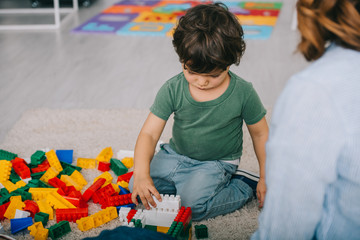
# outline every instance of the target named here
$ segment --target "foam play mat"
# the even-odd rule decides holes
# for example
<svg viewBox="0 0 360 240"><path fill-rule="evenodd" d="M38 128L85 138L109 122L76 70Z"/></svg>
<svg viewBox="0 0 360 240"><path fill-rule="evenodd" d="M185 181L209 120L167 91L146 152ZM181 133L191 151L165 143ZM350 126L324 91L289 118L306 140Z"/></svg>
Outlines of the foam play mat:
<svg viewBox="0 0 360 240"><path fill-rule="evenodd" d="M80 33L91 33L121 35L130 35L145 36L149 35L156 36L171 36L172 32L177 20L183 15L187 9L199 4L203 4L212 3L212 1L196 1L174 0L124 0L104 10L99 14L74 29L73 32ZM240 1L222 2L228 7L230 11L236 15L243 27L245 34L245 39L265 39L269 38L275 25L282 6L282 2L262 2Z"/></svg>

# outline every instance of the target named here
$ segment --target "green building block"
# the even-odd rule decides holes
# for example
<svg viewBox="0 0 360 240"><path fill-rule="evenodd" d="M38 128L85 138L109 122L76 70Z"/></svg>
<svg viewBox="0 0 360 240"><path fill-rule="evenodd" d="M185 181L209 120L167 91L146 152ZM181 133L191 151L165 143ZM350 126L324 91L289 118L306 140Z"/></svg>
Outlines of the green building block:
<svg viewBox="0 0 360 240"><path fill-rule="evenodd" d="M197 239L209 238L208 237L208 229L206 225L202 224L200 225L196 225L195 228L195 234Z"/></svg>
<svg viewBox="0 0 360 240"><path fill-rule="evenodd" d="M12 168L11 173L9 177L9 179L13 184L14 182L14 184L20 180L21 180L21 179L17 173L16 173L14 169L13 170Z"/></svg>
<svg viewBox="0 0 360 240"><path fill-rule="evenodd" d="M61 177L61 175L66 175L70 176L76 169L71 167L66 166L62 169L64 170L60 172L58 176L59 180Z"/></svg>
<svg viewBox="0 0 360 240"><path fill-rule="evenodd" d="M8 160L10 161L16 158L17 156L17 154L12 153L2 149L0 149L0 160Z"/></svg>
<svg viewBox="0 0 360 240"><path fill-rule="evenodd" d="M51 237L53 239L57 239L65 235L71 231L70 225L68 221L60 221L60 222L54 225L49 228L49 237Z"/></svg>
<svg viewBox="0 0 360 240"><path fill-rule="evenodd" d="M191 234L192 225L192 221L191 220L185 229L184 230L184 226L182 222L176 222L174 221L170 227L167 233L169 235L173 237L177 240L186 240L190 238Z"/></svg>
<svg viewBox="0 0 360 240"><path fill-rule="evenodd" d="M53 187L49 185L43 181L42 181L38 179L34 179L30 180L28 184L27 183L26 187L31 188L53 188Z"/></svg>
<svg viewBox="0 0 360 240"><path fill-rule="evenodd" d="M32 194L22 189L18 189L16 190L10 193L12 194L9 195L14 196L21 196L22 201L29 200L33 199L32 198Z"/></svg>
<svg viewBox="0 0 360 240"><path fill-rule="evenodd" d="M2 190L1 188L0 195L1 195L0 200L0 205L2 205L7 202L8 202L11 196L8 191L4 188Z"/></svg>
<svg viewBox="0 0 360 240"><path fill-rule="evenodd" d="M39 212L35 214L34 218L34 222L42 222L43 226L47 226L46 225L49 219L49 214L43 212Z"/></svg>
<svg viewBox="0 0 360 240"><path fill-rule="evenodd" d="M145 225L144 229L145 228L149 230L156 231L157 231L157 226L149 225Z"/></svg>
<svg viewBox="0 0 360 240"><path fill-rule="evenodd" d="M44 172L33 173L32 172L31 177L34 181L34 179L40 179L42 176L46 171L42 171Z"/></svg>
<svg viewBox="0 0 360 240"><path fill-rule="evenodd" d="M33 154L31 156L31 163L32 165L36 165L37 167L37 165L42 163L46 158L45 152L39 150L37 151Z"/></svg>
<svg viewBox="0 0 360 240"><path fill-rule="evenodd" d="M110 165L111 163L110 167L114 172L117 176L123 175L124 174L128 172L128 170L126 166L119 160L114 158L111 158L110 161Z"/></svg>
<svg viewBox="0 0 360 240"><path fill-rule="evenodd" d="M67 169L65 168L70 167L70 168L74 169L71 173L75 170L79 171L79 173L82 169L81 167L77 166L64 162L60 161L61 166L62 164L63 169Z"/></svg>
<svg viewBox="0 0 360 240"><path fill-rule="evenodd" d="M142 224L140 219L137 219L135 222L135 228L142 228Z"/></svg>

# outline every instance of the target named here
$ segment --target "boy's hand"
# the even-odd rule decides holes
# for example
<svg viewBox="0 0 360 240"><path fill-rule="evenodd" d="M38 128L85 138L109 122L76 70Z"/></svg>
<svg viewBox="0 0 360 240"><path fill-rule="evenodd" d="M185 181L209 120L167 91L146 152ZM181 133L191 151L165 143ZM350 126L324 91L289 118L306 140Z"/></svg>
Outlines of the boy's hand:
<svg viewBox="0 0 360 240"><path fill-rule="evenodd" d="M157 200L161 202L162 201L161 197L159 193L156 189L150 176L145 176L147 177L142 177L134 178L134 183L133 190L131 198L133 202L137 205L138 205L137 196L141 197L140 198L142 203L147 210L151 209L150 208L149 204L151 204L151 206L156 207L156 204L152 196L153 195L155 196Z"/></svg>
<svg viewBox="0 0 360 240"><path fill-rule="evenodd" d="M266 187L265 180L264 178L260 178L258 182L256 191L257 195L257 198L259 203L259 207L262 208L264 203L266 192Z"/></svg>

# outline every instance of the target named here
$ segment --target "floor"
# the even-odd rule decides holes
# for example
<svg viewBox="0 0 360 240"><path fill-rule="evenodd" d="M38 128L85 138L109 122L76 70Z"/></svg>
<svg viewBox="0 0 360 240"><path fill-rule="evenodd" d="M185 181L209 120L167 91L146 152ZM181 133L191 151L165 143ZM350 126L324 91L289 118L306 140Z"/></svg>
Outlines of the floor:
<svg viewBox="0 0 360 240"><path fill-rule="evenodd" d="M82 108L93 109L126 108L147 109L151 104L157 91L164 82L181 70L179 61L174 51L169 37L145 37L75 34L70 31L82 23L119 0L97 0L88 8L80 8L78 12L64 23L59 30L15 31L0 31L0 110L1 114L0 127L0 143L4 140L6 134L26 110L37 108L67 109ZM270 38L266 40L247 40L247 50L239 66L232 66L231 70L253 84L264 104L268 107L272 107L289 77L293 74L307 65L301 55L295 52L296 45L299 37L297 32L291 29L294 12L295 0L282 0L283 6L277 23ZM0 15L0 24L12 24L26 22L48 22L53 20L48 16L34 16ZM1 0L0 9L12 7L14 3L21 7L30 7L28 0Z"/></svg>

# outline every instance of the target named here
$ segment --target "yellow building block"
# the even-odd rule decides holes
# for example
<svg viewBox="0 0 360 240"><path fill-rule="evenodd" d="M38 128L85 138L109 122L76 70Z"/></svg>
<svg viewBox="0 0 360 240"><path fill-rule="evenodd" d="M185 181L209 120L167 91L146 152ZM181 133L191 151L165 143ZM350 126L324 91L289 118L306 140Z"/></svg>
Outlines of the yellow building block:
<svg viewBox="0 0 360 240"><path fill-rule="evenodd" d="M107 180L106 181L102 186L103 187L107 185L112 182L113 178L111 174L107 171L103 173L99 176L94 179L93 183L95 183L99 178L103 178Z"/></svg>
<svg viewBox="0 0 360 240"><path fill-rule="evenodd" d="M40 199L42 200L36 201L37 205L38 203L39 211L42 212L49 214L49 220L52 220L54 216L54 210L52 208L48 203L46 199Z"/></svg>
<svg viewBox="0 0 360 240"><path fill-rule="evenodd" d="M90 216L92 216L94 220L94 227L97 227L110 221L118 217L118 213L116 209L116 207L107 207L107 208L100 211Z"/></svg>
<svg viewBox="0 0 360 240"><path fill-rule="evenodd" d="M78 158L77 161L77 166L81 167L82 168L88 169L92 169L96 168L96 159L82 158Z"/></svg>
<svg viewBox="0 0 360 240"><path fill-rule="evenodd" d="M108 148L104 148L96 158L99 162L109 162L112 156L113 156L113 152L111 147L106 147Z"/></svg>
<svg viewBox="0 0 360 240"><path fill-rule="evenodd" d="M166 234L168 231L170 227L165 227L157 226L157 232L161 232Z"/></svg>
<svg viewBox="0 0 360 240"><path fill-rule="evenodd" d="M67 175L62 175L60 179L62 181L67 185L65 186L74 186L76 190L80 191L82 188L83 187L79 185L74 179Z"/></svg>
<svg viewBox="0 0 360 240"><path fill-rule="evenodd" d="M64 208L76 208L75 206L65 199L59 194L57 192L53 192L49 194L46 199L47 203L53 208L55 209Z"/></svg>
<svg viewBox="0 0 360 240"><path fill-rule="evenodd" d="M57 188L29 188L28 192L32 194L32 199L36 201L38 201L46 198L48 194L53 193L51 192L55 192L59 189Z"/></svg>
<svg viewBox="0 0 360 240"><path fill-rule="evenodd" d="M23 187L27 185L28 184L21 180L17 182L14 184L18 187L16 188L20 188Z"/></svg>
<svg viewBox="0 0 360 240"><path fill-rule="evenodd" d="M76 221L76 222L78 226L79 230L84 231L90 230L90 229L94 228L94 220L92 216L87 216L89 217L84 217Z"/></svg>
<svg viewBox="0 0 360 240"><path fill-rule="evenodd" d="M46 152L46 156L49 163L51 167L55 168L58 172L61 172L63 169L59 160L54 150L53 149L48 152Z"/></svg>
<svg viewBox="0 0 360 240"><path fill-rule="evenodd" d="M120 193L120 189L118 185L113 183L111 183L114 189L117 193Z"/></svg>
<svg viewBox="0 0 360 240"><path fill-rule="evenodd" d="M109 212L110 220L112 220L118 217L118 212L116 207L108 207L104 210L107 210Z"/></svg>
<svg viewBox="0 0 360 240"><path fill-rule="evenodd" d="M78 225L79 230L84 231L86 231L104 224L118 217L118 213L116 207L107 207L107 208L100 211L90 216L86 217L84 217L76 221Z"/></svg>
<svg viewBox="0 0 360 240"><path fill-rule="evenodd" d="M87 182L83 176L79 171L75 170L70 176L74 181L78 183L81 187L82 188L87 185Z"/></svg>
<svg viewBox="0 0 360 240"><path fill-rule="evenodd" d="M117 184L126 189L129 190L129 183L128 183L125 181L121 181L117 183Z"/></svg>
<svg viewBox="0 0 360 240"><path fill-rule="evenodd" d="M121 160L121 161L128 169L132 167L133 167L134 163L134 161L132 157L126 157Z"/></svg>
<svg viewBox="0 0 360 240"><path fill-rule="evenodd" d="M15 217L16 209L22 210L25 206L21 199L21 196L14 196L10 197L10 203L7 209L4 214L5 217L9 219L13 219Z"/></svg>
<svg viewBox="0 0 360 240"><path fill-rule="evenodd" d="M11 172L12 168L12 164L11 161L4 160L0 160L0 182L3 182L9 180L9 179Z"/></svg>
<svg viewBox="0 0 360 240"><path fill-rule="evenodd" d="M40 222L36 222L32 225L28 227L29 232L30 230L30 235L34 236L35 238L35 240L46 240L48 238L49 230L43 227L43 225L41 221Z"/></svg>
<svg viewBox="0 0 360 240"><path fill-rule="evenodd" d="M48 183L48 180L55 177L59 174L59 172L56 168L52 167L49 167L45 173L44 173L40 179L40 180L45 182Z"/></svg>
<svg viewBox="0 0 360 240"><path fill-rule="evenodd" d="M16 190L17 189L19 188L15 185L15 184L8 180L3 182L2 183L2 184L8 191L10 193Z"/></svg>

